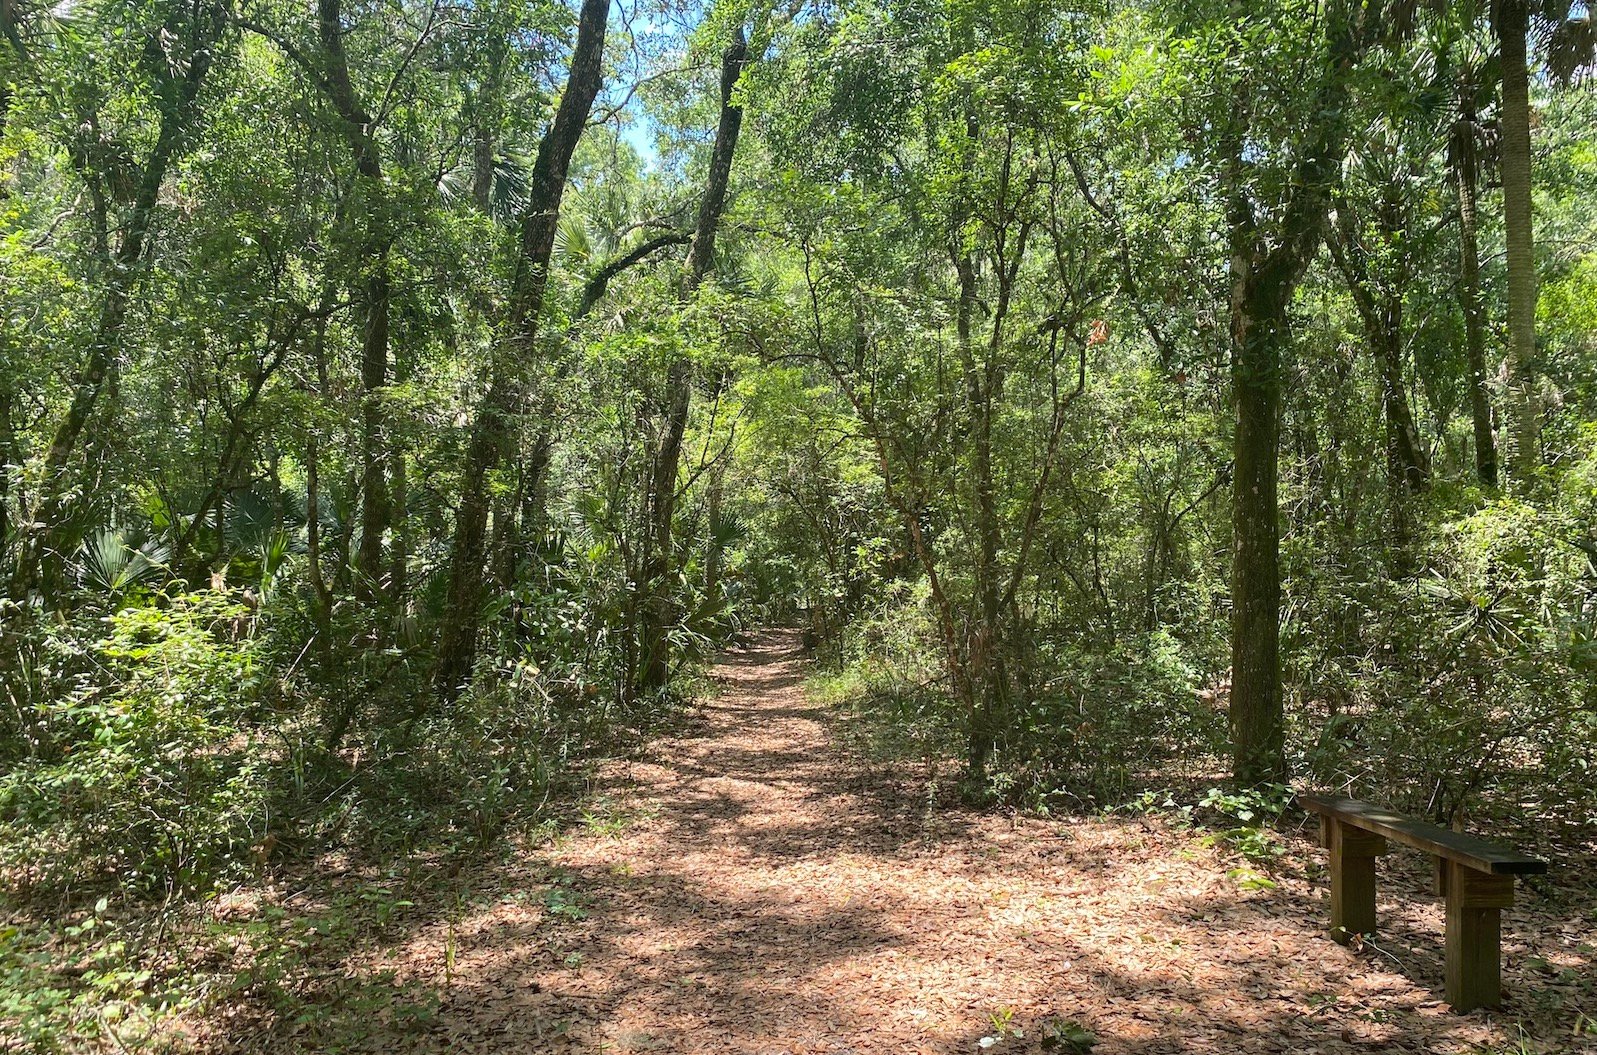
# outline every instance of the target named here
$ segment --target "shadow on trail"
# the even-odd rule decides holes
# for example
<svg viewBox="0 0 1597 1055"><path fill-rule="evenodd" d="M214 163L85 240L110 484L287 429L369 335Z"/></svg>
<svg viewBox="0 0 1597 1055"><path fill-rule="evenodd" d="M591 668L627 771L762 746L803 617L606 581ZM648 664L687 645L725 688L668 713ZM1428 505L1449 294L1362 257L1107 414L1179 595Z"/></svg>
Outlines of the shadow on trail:
<svg viewBox="0 0 1597 1055"><path fill-rule="evenodd" d="M1133 819L1022 821L930 807L921 790L888 774L866 772L829 737L824 710L806 704L796 635L768 632L718 667L723 692L703 708L702 724L613 773L607 793L645 803L629 824L596 827L476 879L495 895L458 919L422 918L387 962L446 991L437 1013L425 1022L372 1021L364 1051L672 1053L756 1055L1039 1052L1047 1025L1073 1023L1098 1035L1097 1055L1256 1052L1457 1052L1502 1046L1514 1038L1509 1020L1446 1015L1440 1007L1440 941L1434 910L1400 883L1383 903L1384 947L1401 965L1371 950L1359 955L1324 940L1321 892L1304 882L1252 893L1223 877L1225 864L1192 850L1192 836ZM1511 918L1510 1011L1548 1037L1593 1012L1592 953L1597 896L1579 887L1566 903ZM1530 952L1589 979L1573 986L1539 977L1524 966ZM1005 1021L1026 1033L982 1048Z"/></svg>
<svg viewBox="0 0 1597 1055"><path fill-rule="evenodd" d="M455 1048L530 1034L553 1051L799 1050L818 1036L864 1035L880 1011L836 989L851 963L892 957L907 941L880 892L866 889L870 861L936 853L911 802L890 795L872 799L847 793L849 763L827 741L823 712L802 699L803 670L794 636L771 633L721 664L722 694L703 707L704 725L656 751L657 758L632 766L632 790L653 792L656 804L640 829L603 839L581 838L553 855L573 890L581 891L585 918L576 926L551 929L545 921L491 935L497 945L519 951L463 976L434 1031L438 1039ZM812 897L820 873L838 873L843 859L859 861L859 896ZM506 975L532 981L511 1003L491 999Z"/></svg>
<svg viewBox="0 0 1597 1055"><path fill-rule="evenodd" d="M854 853L890 856L923 854L936 840L970 833L969 819L953 813L927 814L925 800L889 786L872 787L870 796L856 795L860 782L855 763L829 742L826 709L808 704L802 693L805 670L796 633L778 631L762 634L750 648L728 654L717 673L723 693L702 707L707 723L676 742L674 757L648 772L647 784L670 783L673 787L656 820L668 837L687 845L709 837L725 852L746 859L791 860L796 857ZM750 822L750 813L769 813Z"/></svg>

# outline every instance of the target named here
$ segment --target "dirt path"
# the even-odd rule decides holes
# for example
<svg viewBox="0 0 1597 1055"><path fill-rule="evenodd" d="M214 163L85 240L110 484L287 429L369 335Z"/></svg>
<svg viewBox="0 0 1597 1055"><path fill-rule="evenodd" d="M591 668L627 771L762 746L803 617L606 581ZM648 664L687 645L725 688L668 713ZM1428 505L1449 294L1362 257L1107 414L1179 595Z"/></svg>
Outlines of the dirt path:
<svg viewBox="0 0 1597 1055"><path fill-rule="evenodd" d="M1462 1051L1506 1037L1489 1019L1448 1016L1440 1001L1439 918L1394 904L1393 953L1423 986L1372 954L1355 955L1320 937L1321 894L1306 882L1247 892L1225 873L1229 865L1192 835L1134 819L1043 822L927 810L923 794L873 775L834 744L823 715L806 701L795 637L769 632L717 668L724 690L706 706L703 729L665 744L616 775L608 790L634 812L625 825L597 824L537 855L543 881L556 884L538 903L507 900L452 930L449 997L428 1038L454 1052L974 1053L1007 1022L1026 1033L987 1046L997 1052L1034 1051L1049 1020L1079 1023L1099 1037L1098 1052ZM435 952L440 935L421 934Z"/></svg>

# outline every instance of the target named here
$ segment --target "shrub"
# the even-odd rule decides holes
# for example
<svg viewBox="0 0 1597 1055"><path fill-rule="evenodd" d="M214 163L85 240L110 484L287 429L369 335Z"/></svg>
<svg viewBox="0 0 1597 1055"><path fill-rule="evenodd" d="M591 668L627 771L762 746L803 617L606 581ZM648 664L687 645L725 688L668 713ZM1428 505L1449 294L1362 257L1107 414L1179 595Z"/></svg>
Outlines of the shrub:
<svg viewBox="0 0 1597 1055"><path fill-rule="evenodd" d="M190 891L247 868L270 812L263 764L270 748L244 718L259 696L264 674L258 659L257 621L241 595L226 591L203 591L158 599L160 603L122 610L108 618L109 632L87 650L98 669L69 693L37 704L37 727L47 732L32 755L0 780L0 868L9 884L24 890L100 887L112 883L142 893ZM56 629L56 651L70 647L81 626Z"/></svg>
<svg viewBox="0 0 1597 1055"><path fill-rule="evenodd" d="M1589 797L1589 734L1596 721L1588 572L1584 554L1563 540L1573 536L1558 507L1542 509L1505 499L1440 522L1414 577L1360 586L1329 584L1308 595L1308 620L1329 593L1356 607L1358 636L1307 665L1304 706L1292 709L1302 768L1321 786L1345 787L1447 820L1464 810L1495 800L1506 808L1523 809L1535 798L1549 803L1573 789Z"/></svg>

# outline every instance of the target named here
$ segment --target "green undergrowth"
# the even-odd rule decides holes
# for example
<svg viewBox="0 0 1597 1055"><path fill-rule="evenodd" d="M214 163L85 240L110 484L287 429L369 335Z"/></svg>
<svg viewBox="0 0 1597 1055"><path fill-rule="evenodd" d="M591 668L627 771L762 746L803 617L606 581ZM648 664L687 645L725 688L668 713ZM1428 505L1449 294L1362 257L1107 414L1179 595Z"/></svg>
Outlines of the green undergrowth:
<svg viewBox="0 0 1597 1055"><path fill-rule="evenodd" d="M1156 817L1177 830L1191 833L1199 846L1216 851L1228 861L1226 876L1244 890L1269 890L1278 885L1275 875L1289 855L1289 843L1282 830L1292 806L1294 791L1288 786L1273 784L1243 790L1212 786L1201 791L1149 790L1110 812Z"/></svg>
<svg viewBox="0 0 1597 1055"><path fill-rule="evenodd" d="M494 862L437 857L323 878L307 875L267 885L240 888L161 913L116 908L104 900L57 923L16 921L0 929L0 1049L51 1054L100 1050L180 1053L224 1042L247 1049L288 1042L292 1050L332 1053L369 1048L373 1036L425 1028L450 994L460 950L458 930L465 919L511 902L534 910L539 930L553 934L586 918L589 898L572 875L545 869L531 885L497 885ZM403 945L414 946L403 975L382 963L383 953Z"/></svg>
<svg viewBox="0 0 1597 1055"><path fill-rule="evenodd" d="M578 830L612 836L648 818L646 809L599 795L572 799L537 823L488 847L451 849L357 860L338 854L276 870L271 876L165 904L104 897L60 915L12 906L0 932L0 1050L54 1055L84 1051L186 1052L222 1041L247 1048L293 1039L290 1050L328 1052L367 1050L373 1034L426 1028L452 989L460 950L458 930L465 920L511 902L535 912L540 930L571 926L587 918L592 898L574 874L527 863L525 851ZM402 946L415 947L404 976L381 964L384 953Z"/></svg>
<svg viewBox="0 0 1597 1055"><path fill-rule="evenodd" d="M9 640L17 728L0 773L0 1051L183 1050L189 1024L227 1007L231 1029L294 1030L315 1051L339 1051L342 1022L353 1039L374 1019L397 1027L429 1013L428 993L360 965L360 955L427 921L417 905L456 904L457 876L493 871L496 861L572 827L615 828L631 822L625 808L593 796L601 762L633 751L686 714L682 695L625 700L575 652L535 641L514 654L486 657L470 690L450 705L416 706L429 698L424 654L398 640L377 665L321 670L289 605L264 614L250 592L222 589L120 596L117 607L35 626ZM340 713L349 713L348 734L331 743Z"/></svg>
<svg viewBox="0 0 1597 1055"><path fill-rule="evenodd" d="M853 752L877 762L913 759L932 762L952 757L949 748L959 730L950 718L944 697L934 680L920 681L896 671L887 671L859 665L841 671L818 669L806 681L806 691L812 700L835 711L842 719L838 727L844 741Z"/></svg>
<svg viewBox="0 0 1597 1055"><path fill-rule="evenodd" d="M1191 645L1162 630L1132 638L1102 653L1065 646L1038 647L1023 682L1015 686L979 788L966 785L962 793L969 801L1047 814L1088 811L1131 798L1150 785L1150 777L1194 779L1214 772L1223 751L1224 719L1203 687L1211 680L1207 664ZM941 769L964 769L971 717L953 692L922 597L908 596L886 600L874 613L859 620L822 652L807 685L812 698L840 714L843 737L857 753L877 761L918 760Z"/></svg>

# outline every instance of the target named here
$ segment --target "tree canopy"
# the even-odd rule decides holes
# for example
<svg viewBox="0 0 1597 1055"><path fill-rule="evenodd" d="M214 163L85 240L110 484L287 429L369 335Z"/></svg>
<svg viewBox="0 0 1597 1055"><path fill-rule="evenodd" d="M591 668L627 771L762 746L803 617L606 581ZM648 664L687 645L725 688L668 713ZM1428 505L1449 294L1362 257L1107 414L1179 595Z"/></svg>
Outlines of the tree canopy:
<svg viewBox="0 0 1597 1055"><path fill-rule="evenodd" d="M1354 790L1444 821L1496 809L1588 820L1597 806L1597 98L1590 89L1597 32L1585 4L1054 0L636 1L4 0L0 18L0 880L17 897L86 896L108 880L146 895L193 893L259 868L289 828L323 845L420 845L445 830L489 839L698 694L705 657L755 625L802 625L834 691L958 770L967 801L1056 810L1118 805L1166 779Z"/></svg>

